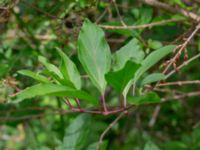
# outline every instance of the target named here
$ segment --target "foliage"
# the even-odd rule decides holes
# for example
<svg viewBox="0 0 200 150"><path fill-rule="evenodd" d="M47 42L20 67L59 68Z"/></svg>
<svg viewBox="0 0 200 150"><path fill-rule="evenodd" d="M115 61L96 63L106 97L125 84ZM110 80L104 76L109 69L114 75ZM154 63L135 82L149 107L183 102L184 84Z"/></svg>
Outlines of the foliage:
<svg viewBox="0 0 200 150"><path fill-rule="evenodd" d="M20 1L1 0L0 5L0 129L0 149L5 150L23 149L32 150L36 149L53 150L93 150L97 149L106 150L110 149L123 150L156 150L165 149L196 150L200 148L199 109L199 82L200 75L198 71L199 61L200 39L198 35L198 20L191 17L195 15L200 16L199 1L181 0L160 1L159 7L146 1L138 1L120 0L116 1L72 0L65 1L61 0ZM192 13L194 15L186 15Z"/></svg>

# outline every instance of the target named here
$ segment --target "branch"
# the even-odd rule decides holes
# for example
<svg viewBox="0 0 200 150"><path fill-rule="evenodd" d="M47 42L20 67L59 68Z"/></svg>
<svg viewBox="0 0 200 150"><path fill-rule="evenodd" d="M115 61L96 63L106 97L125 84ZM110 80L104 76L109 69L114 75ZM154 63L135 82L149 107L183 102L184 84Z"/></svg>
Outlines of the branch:
<svg viewBox="0 0 200 150"><path fill-rule="evenodd" d="M118 26L104 25L100 25L98 26L106 29L135 29L148 28L156 26L163 25L173 22L179 22L185 20L183 19L167 19L169 20L164 20L160 21L147 24L142 25L128 26Z"/></svg>
<svg viewBox="0 0 200 150"><path fill-rule="evenodd" d="M197 22L199 22L200 20L200 16L197 14L186 10L181 8L176 8L168 4L161 2L157 0L142 0L142 2L148 5L150 5L156 7L160 9L164 9L173 13L179 13L186 17L187 17Z"/></svg>
<svg viewBox="0 0 200 150"><path fill-rule="evenodd" d="M200 80L194 80L192 81L179 81L173 82L161 83L156 86L158 87L169 86L176 85L180 86L184 85L188 84L186 85L191 84L200 84Z"/></svg>
<svg viewBox="0 0 200 150"><path fill-rule="evenodd" d="M176 55L172 58L167 66L163 72L165 74L168 70L170 67L176 60L180 55L184 49L185 49L187 45L190 41L195 35L199 30L200 28L200 22L196 27L195 29L187 39L181 46L179 50Z"/></svg>
<svg viewBox="0 0 200 150"><path fill-rule="evenodd" d="M162 98L161 100L163 101L160 103L164 103L172 100L179 100L183 98L196 96L200 96L200 91L195 91L197 92L184 93L180 95L176 95L172 97ZM149 122L149 127L153 127L158 117L161 107L161 105L157 105L155 109L154 110L153 114Z"/></svg>
<svg viewBox="0 0 200 150"><path fill-rule="evenodd" d="M184 63L177 67L178 71L179 70L190 63L191 62L200 57L200 53L198 53L198 54L194 56L188 60L184 62ZM173 70L171 72L166 75L165 79L169 78L169 77L177 71Z"/></svg>
<svg viewBox="0 0 200 150"><path fill-rule="evenodd" d="M98 150L101 150L101 145L103 141L104 136L105 136L110 129L123 117L126 112L125 111L121 113L114 121L110 123L108 127L104 130L100 137L98 145Z"/></svg>

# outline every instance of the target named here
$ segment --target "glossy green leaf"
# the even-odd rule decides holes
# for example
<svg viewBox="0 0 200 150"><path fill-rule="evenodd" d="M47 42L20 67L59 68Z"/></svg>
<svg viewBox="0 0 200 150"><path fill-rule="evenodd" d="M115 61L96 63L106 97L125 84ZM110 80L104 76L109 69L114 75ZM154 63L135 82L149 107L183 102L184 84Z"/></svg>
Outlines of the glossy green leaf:
<svg viewBox="0 0 200 150"><path fill-rule="evenodd" d="M142 65L139 69L135 75L135 79L133 80L137 81L143 73L144 73L153 66L164 57L170 53L172 52L175 47L174 45L167 45L169 46L165 46L155 51L150 54L142 61Z"/></svg>
<svg viewBox="0 0 200 150"><path fill-rule="evenodd" d="M88 101L90 103L96 104L97 102L96 98L95 98L92 96L83 91L78 90L70 88L66 86L53 84L51 83L46 83L44 84L39 84L29 87L25 89L19 93L17 95L17 99L20 100L32 98L38 96L50 95L51 96L60 96L62 97L67 96L65 97L79 98L79 99Z"/></svg>
<svg viewBox="0 0 200 150"><path fill-rule="evenodd" d="M40 82L45 83L49 83L48 77L47 79L45 76L41 75L38 73L33 72L28 70L21 70L19 71L18 72L18 73L23 75L26 76L30 77Z"/></svg>
<svg viewBox="0 0 200 150"><path fill-rule="evenodd" d="M109 71L111 62L111 55L109 46L106 41L105 39L103 30L96 25L92 23L87 19L86 19L81 29L78 40L78 53L79 59L82 65L89 76L89 77L93 83L98 89L101 93L102 95L104 92L106 87L106 83L104 75Z"/></svg>
<svg viewBox="0 0 200 150"><path fill-rule="evenodd" d="M59 49L58 48L58 52L62 60L61 67L60 65L60 70L64 77L64 78L67 82L69 81L73 84L76 89L80 89L81 87L81 79L80 74L76 66L69 58L66 54Z"/></svg>
<svg viewBox="0 0 200 150"><path fill-rule="evenodd" d="M159 96L154 92L150 92L142 96L136 96L128 97L128 101L130 104L139 105L146 104L155 103L159 103L161 101Z"/></svg>
<svg viewBox="0 0 200 150"><path fill-rule="evenodd" d="M91 116L87 114L82 114L73 120L73 121L67 128L65 132L65 134L63 142L63 150L83 150L84 146L86 146L89 134L90 134Z"/></svg>
<svg viewBox="0 0 200 150"><path fill-rule="evenodd" d="M165 75L161 73L154 73L152 74L151 74L144 78L141 83L142 86L146 84L148 84L162 80L165 78Z"/></svg>
<svg viewBox="0 0 200 150"><path fill-rule="evenodd" d="M131 61L128 61L122 69L118 71L114 72L108 72L105 76L106 79L108 84L110 84L113 88L119 92L119 93L123 91L129 81L133 78L135 73L140 66L140 65L135 63Z"/></svg>
<svg viewBox="0 0 200 150"><path fill-rule="evenodd" d="M113 68L115 71L120 69L124 67L124 66L128 60L133 59L136 63L140 63L142 61L144 57L144 53L139 44L138 40L134 38L130 41L124 46L118 50L118 51L113 54L114 66Z"/></svg>

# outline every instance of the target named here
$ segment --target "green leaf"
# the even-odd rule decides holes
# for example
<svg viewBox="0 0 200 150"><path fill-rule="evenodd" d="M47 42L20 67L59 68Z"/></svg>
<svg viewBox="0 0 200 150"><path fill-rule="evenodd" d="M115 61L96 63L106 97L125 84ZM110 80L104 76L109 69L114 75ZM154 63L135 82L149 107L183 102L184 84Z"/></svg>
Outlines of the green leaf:
<svg viewBox="0 0 200 150"><path fill-rule="evenodd" d="M66 86L53 84L51 83L46 83L44 84L39 84L29 87L25 89L19 93L17 95L17 99L20 100L32 98L38 96L50 95L51 96L58 96L65 97L63 96L74 98L78 98L82 100L85 100L91 103L96 104L97 102L96 98L95 98L92 96L83 91L78 90L70 88Z"/></svg>
<svg viewBox="0 0 200 150"><path fill-rule="evenodd" d="M144 73L153 66L164 57L170 53L172 52L175 47L174 45L167 45L169 46L165 46L155 51L150 54L142 61L142 65L139 69L135 75L135 76L134 80L137 81L143 73Z"/></svg>
<svg viewBox="0 0 200 150"><path fill-rule="evenodd" d="M106 83L104 75L109 71L111 62L111 55L109 46L106 41L105 39L103 30L96 25L92 23L87 19L86 19L81 29L78 40L78 53L79 59L85 70L89 76L94 85L96 86L101 93L102 95L104 92L106 87Z"/></svg>
<svg viewBox="0 0 200 150"><path fill-rule="evenodd" d="M40 82L45 83L49 83L48 77L47 79L45 76L41 75L38 73L33 72L28 70L21 70L19 71L18 72L18 73L23 75L26 76L30 77Z"/></svg>
<svg viewBox="0 0 200 150"><path fill-rule="evenodd" d="M172 52L172 50L176 47L173 45L168 45L170 46L166 46L159 49L155 51L154 51L150 54L142 61L142 65L137 71L135 74L134 79L129 82L125 88L123 93L124 93L125 96L128 92L130 88L134 81L134 85L137 81L143 74L144 73L153 66L164 57L171 52Z"/></svg>
<svg viewBox="0 0 200 150"><path fill-rule="evenodd" d="M142 96L136 96L128 97L128 101L130 104L139 105L146 104L155 103L159 103L161 101L159 96L154 92L150 92Z"/></svg>
<svg viewBox="0 0 200 150"><path fill-rule="evenodd" d="M122 69L118 71L114 72L108 72L105 76L106 79L108 84L109 84L116 90L120 93L123 91L129 81L133 78L135 73L140 66L140 65L135 63L131 61L128 61Z"/></svg>
<svg viewBox="0 0 200 150"><path fill-rule="evenodd" d="M9 71L9 65L0 65L0 71L1 69L0 74L0 78L7 74Z"/></svg>
<svg viewBox="0 0 200 150"><path fill-rule="evenodd" d="M150 7L144 7L140 8L139 12L140 14L136 23L137 25L141 25L145 24L150 23L151 19L152 21L153 13L153 9ZM142 30L144 30L143 28Z"/></svg>
<svg viewBox="0 0 200 150"><path fill-rule="evenodd" d="M151 74L144 78L141 83L142 86L146 84L148 84L162 80L165 78L165 75L161 73L154 73L152 74Z"/></svg>
<svg viewBox="0 0 200 150"><path fill-rule="evenodd" d="M149 142L146 143L144 149L145 150L159 150L159 147L157 146L153 143L149 141Z"/></svg>
<svg viewBox="0 0 200 150"><path fill-rule="evenodd" d="M65 80L67 81L65 82L69 82L69 80L72 84L73 82L74 87L77 89L81 89L81 79L80 74L75 64L70 60L66 54L59 49L58 48L58 52L62 60L62 61L61 65L60 70L63 75Z"/></svg>
<svg viewBox="0 0 200 150"><path fill-rule="evenodd" d="M65 134L63 142L63 150L82 150L87 143L88 137L90 133L91 117L90 115L86 114L82 114L73 120L73 121L67 128L65 132Z"/></svg>
<svg viewBox="0 0 200 150"><path fill-rule="evenodd" d="M88 146L86 150L97 150L98 148L99 142L94 142L96 143L93 143ZM106 150L107 149L108 141L103 141L101 145L101 150Z"/></svg>
<svg viewBox="0 0 200 150"><path fill-rule="evenodd" d="M144 57L144 53L139 44L138 40L134 38L130 41L124 46L118 50L118 51L113 54L114 66L113 68L115 71L120 69L124 67L124 66L128 60L132 59L137 63L141 63L141 61L142 61Z"/></svg>
<svg viewBox="0 0 200 150"><path fill-rule="evenodd" d="M159 41L154 40L150 39L148 41L148 46L153 49L158 49L162 47L163 46L161 42Z"/></svg>
<svg viewBox="0 0 200 150"><path fill-rule="evenodd" d="M60 81L64 79L64 78L62 74L58 68L54 65L50 63L48 63L47 59L44 57L43 56L39 56L38 59L46 68L50 74L53 78L61 83L63 83Z"/></svg>

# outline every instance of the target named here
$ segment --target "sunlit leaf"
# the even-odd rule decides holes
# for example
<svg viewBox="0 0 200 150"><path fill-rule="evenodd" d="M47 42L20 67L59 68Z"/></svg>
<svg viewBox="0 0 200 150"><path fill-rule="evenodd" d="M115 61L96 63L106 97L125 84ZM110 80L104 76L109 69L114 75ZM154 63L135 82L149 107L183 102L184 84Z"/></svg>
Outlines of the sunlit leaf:
<svg viewBox="0 0 200 150"><path fill-rule="evenodd" d="M111 62L111 55L109 46L106 41L105 39L103 30L96 25L92 23L87 19L86 19L81 29L78 40L78 53L79 59L85 70L89 76L94 85L96 86L101 93L102 95L104 92L106 87L106 83L104 75L109 71Z"/></svg>

